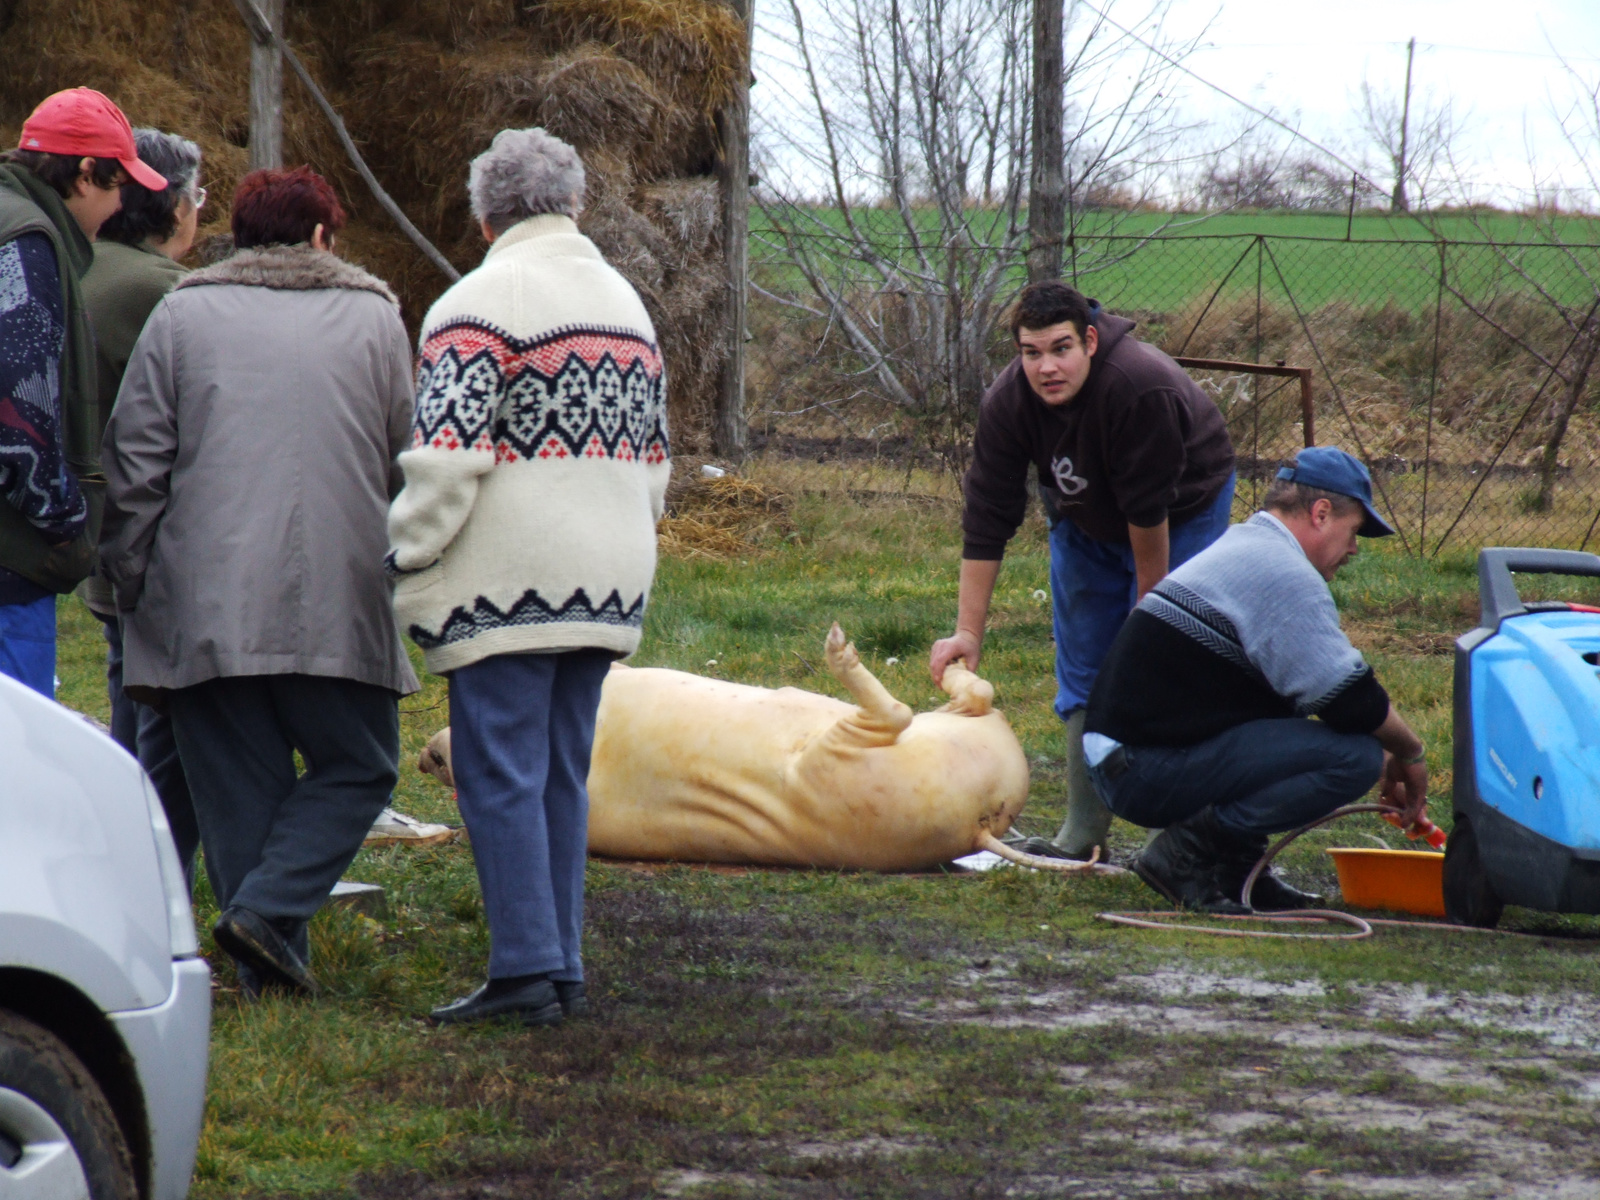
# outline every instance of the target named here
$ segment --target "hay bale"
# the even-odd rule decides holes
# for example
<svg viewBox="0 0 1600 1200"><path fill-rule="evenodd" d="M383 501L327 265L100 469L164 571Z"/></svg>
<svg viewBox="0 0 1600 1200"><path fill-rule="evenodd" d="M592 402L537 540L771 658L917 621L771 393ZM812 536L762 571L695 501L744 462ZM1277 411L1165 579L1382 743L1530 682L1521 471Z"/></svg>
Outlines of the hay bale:
<svg viewBox="0 0 1600 1200"><path fill-rule="evenodd" d="M673 139L681 137L691 123L691 116L665 96L638 66L599 43L590 42L548 59L536 80L541 96L538 113L541 126L574 145L583 155L594 156L597 152L634 164L645 154L668 152Z"/></svg>
<svg viewBox="0 0 1600 1200"><path fill-rule="evenodd" d="M376 176L422 231L463 272L481 263L484 247L466 204L466 165L501 128L543 124L578 147L591 178L584 227L645 299L666 358L674 439L679 450L704 444L723 356L720 328L724 309L714 115L748 67L742 27L718 0L411 0L401 6L361 0L298 0L288 7L286 36L345 121ZM0 0L0 136L14 145L24 117L45 94L83 84L111 95L135 122L192 136L205 152L204 181L211 192L199 238L213 253L228 230L228 199L247 166L249 38L230 0ZM447 282L380 210L300 85L285 72L285 161L309 163L333 182L352 218L340 241L340 253L391 282L412 332Z"/></svg>
<svg viewBox="0 0 1600 1200"><path fill-rule="evenodd" d="M617 47L619 53L638 64L651 78L666 81L680 105L708 119L732 98L737 80L749 71L744 29L730 9L721 4L689 0L544 0L532 9L549 22L554 32L570 44L592 39Z"/></svg>
<svg viewBox="0 0 1600 1200"><path fill-rule="evenodd" d="M677 454L704 452L708 447L711 416L726 352L723 325L726 309L725 278L721 255L720 190L715 180L703 179L648 186L636 192L638 208L611 194L585 212L580 225L610 261L637 288L655 326L667 366L669 424Z"/></svg>

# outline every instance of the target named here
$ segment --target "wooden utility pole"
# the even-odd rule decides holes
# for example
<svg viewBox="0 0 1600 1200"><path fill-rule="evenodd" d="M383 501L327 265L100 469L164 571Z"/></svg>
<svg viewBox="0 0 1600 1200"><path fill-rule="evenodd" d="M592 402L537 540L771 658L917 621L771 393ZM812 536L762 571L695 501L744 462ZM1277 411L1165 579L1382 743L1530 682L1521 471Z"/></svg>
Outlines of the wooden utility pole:
<svg viewBox="0 0 1600 1200"><path fill-rule="evenodd" d="M1409 205L1406 190L1406 179L1408 172L1408 143L1409 111L1412 87L1412 70L1416 41L1414 37L1409 40L1398 154L1396 162L1396 175L1391 204L1392 211L1409 212Z"/></svg>
<svg viewBox="0 0 1600 1200"><path fill-rule="evenodd" d="M249 165L251 170L281 168L283 164L282 146L283 56L277 42L252 38L251 46L249 102L250 106ZM283 26L284 0L257 0L257 8L270 24L273 31L281 37Z"/></svg>
<svg viewBox="0 0 1600 1200"><path fill-rule="evenodd" d="M715 411L712 448L717 455L738 462L747 452L747 423L745 403L745 353L747 310L749 213L750 201L749 117L750 56L753 38L754 0L728 0L731 7L746 29L746 60L733 97L717 116L722 148L722 225L727 297L724 320L725 357Z"/></svg>
<svg viewBox="0 0 1600 1200"><path fill-rule="evenodd" d="M1028 277L1030 282L1060 278L1062 269L1066 200L1063 135L1064 0L1033 0L1032 158L1030 175Z"/></svg>

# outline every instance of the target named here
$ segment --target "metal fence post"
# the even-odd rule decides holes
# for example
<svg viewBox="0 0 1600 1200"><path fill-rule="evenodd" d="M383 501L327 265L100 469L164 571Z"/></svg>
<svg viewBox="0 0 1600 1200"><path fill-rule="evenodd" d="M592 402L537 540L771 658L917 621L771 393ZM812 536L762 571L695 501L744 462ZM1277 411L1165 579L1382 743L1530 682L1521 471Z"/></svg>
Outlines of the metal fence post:
<svg viewBox="0 0 1600 1200"><path fill-rule="evenodd" d="M1442 240L1438 242L1438 279L1427 405L1423 462L1423 482L1419 538L1419 552L1425 554L1434 416L1434 405L1437 388L1443 299L1447 268L1445 244Z"/></svg>

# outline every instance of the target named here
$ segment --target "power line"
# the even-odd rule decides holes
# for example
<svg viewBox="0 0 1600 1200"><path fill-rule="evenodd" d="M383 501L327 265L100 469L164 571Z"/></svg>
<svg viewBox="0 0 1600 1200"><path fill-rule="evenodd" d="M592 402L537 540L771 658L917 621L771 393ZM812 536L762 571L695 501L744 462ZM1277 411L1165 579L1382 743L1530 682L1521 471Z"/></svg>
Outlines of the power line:
<svg viewBox="0 0 1600 1200"><path fill-rule="evenodd" d="M1512 49L1453 45L1419 41L1419 47L1457 52L1537 59L1549 61L1600 63L1600 58L1589 56L1563 55L1557 53Z"/></svg>
<svg viewBox="0 0 1600 1200"><path fill-rule="evenodd" d="M1311 146L1350 171L1353 177L1380 193L1384 190L1353 164L1271 113L1256 106L1202 76L1141 36L1113 19L1104 11L1083 0L1084 7L1170 65L1198 82Z"/></svg>
<svg viewBox="0 0 1600 1200"><path fill-rule="evenodd" d="M1417 44L1419 48L1443 51L1536 59L1546 61L1600 63L1600 57L1556 54L1551 52L1470 46L1462 46L1419 40ZM1304 49L1312 43L1306 40L1294 41L1210 43L1197 48L1199 52L1251 49ZM1407 41L1358 41L1338 44L1349 49L1366 49L1376 47L1405 48Z"/></svg>

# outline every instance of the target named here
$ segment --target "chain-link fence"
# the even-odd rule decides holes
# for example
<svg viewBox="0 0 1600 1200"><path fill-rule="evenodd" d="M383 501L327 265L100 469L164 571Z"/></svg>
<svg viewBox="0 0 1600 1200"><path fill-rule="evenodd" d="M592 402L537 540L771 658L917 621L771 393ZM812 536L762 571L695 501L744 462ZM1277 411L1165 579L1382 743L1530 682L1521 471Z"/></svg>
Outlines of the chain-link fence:
<svg viewBox="0 0 1600 1200"><path fill-rule="evenodd" d="M1600 544L1600 411L1592 384L1600 342L1600 245L1542 242L1335 239L1268 235L1097 236L1078 233L1069 244L1068 272L1081 291L1140 322L1140 336L1193 363L1189 368L1227 415L1239 458L1241 504L1254 502L1277 467L1305 443L1308 414L1318 442L1350 448L1372 468L1379 501L1411 553L1433 555L1446 547L1510 544L1576 547ZM932 454L959 446L972 417L977 397L958 395L913 414L890 401L878 384L883 364L868 361L813 296L783 294L781 270L770 262L757 266L770 282L757 306L751 380L758 426L770 434L797 429L859 439L893 438L896 451ZM991 370L1010 357L1009 338L1000 333L988 344ZM1310 371L1310 411L1303 404L1301 377L1292 368ZM1282 366L1276 376L1231 363ZM906 298L885 296L882 312Z"/></svg>

